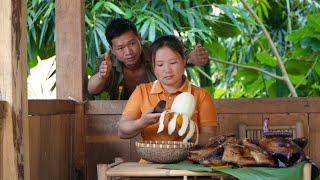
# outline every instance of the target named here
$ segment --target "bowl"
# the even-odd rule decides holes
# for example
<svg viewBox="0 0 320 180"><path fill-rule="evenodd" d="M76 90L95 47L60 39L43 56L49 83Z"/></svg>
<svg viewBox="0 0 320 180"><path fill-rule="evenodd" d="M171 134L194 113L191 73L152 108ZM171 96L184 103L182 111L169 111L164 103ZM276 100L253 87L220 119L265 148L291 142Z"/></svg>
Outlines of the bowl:
<svg viewBox="0 0 320 180"><path fill-rule="evenodd" d="M177 162L185 160L187 158L189 149L193 147L195 143L187 142L189 143L184 143L180 141L138 141L134 144L136 145L137 152L140 156L142 159L155 163L177 163Z"/></svg>

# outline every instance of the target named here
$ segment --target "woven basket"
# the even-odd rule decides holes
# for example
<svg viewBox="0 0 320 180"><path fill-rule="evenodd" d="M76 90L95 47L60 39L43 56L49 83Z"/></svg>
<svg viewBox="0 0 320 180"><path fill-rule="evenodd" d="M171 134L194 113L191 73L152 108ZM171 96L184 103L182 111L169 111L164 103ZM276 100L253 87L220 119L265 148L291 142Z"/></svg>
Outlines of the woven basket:
<svg viewBox="0 0 320 180"><path fill-rule="evenodd" d="M140 141L135 143L136 145L137 151L141 158L148 161L155 163L175 163L186 159L188 155L188 150L195 145L193 144L195 143L185 143L178 141Z"/></svg>

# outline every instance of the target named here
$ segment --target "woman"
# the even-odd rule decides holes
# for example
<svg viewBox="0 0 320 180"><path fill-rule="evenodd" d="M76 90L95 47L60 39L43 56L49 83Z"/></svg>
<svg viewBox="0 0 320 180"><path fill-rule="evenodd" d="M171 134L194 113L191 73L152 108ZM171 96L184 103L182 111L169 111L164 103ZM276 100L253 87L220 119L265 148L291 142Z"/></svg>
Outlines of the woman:
<svg viewBox="0 0 320 180"><path fill-rule="evenodd" d="M161 113L152 113L153 109L160 100L166 100L166 105L165 109L170 109L172 102L177 95L183 92L190 92L195 97L196 103L196 107L192 119L198 124L200 135L199 145L207 141L208 136L214 135L217 123L216 116L216 110L209 93L203 89L192 85L185 76L184 73L186 62L183 51L183 46L177 37L171 35L163 36L156 40L151 46L152 64L154 73L157 79L156 81L150 83L138 85L129 99L119 122L119 126L118 133L121 138L131 138L141 133L143 140L182 140L175 132L174 135L168 135L167 130L157 134L158 122Z"/></svg>

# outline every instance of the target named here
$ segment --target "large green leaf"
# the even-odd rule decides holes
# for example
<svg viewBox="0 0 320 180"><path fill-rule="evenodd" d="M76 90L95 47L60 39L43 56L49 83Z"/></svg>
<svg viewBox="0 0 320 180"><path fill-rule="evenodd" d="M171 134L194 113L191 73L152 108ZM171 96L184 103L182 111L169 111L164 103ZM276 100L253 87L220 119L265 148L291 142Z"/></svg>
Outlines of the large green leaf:
<svg viewBox="0 0 320 180"><path fill-rule="evenodd" d="M309 69L311 64L307 62L303 61L300 61L293 60L286 62L285 67L288 73L294 75L302 75L306 74Z"/></svg>
<svg viewBox="0 0 320 180"><path fill-rule="evenodd" d="M272 56L268 53L263 52L261 53L257 53L256 56L258 60L259 60L262 65L266 65L268 66L275 67L277 66L277 62L275 58L275 57Z"/></svg>
<svg viewBox="0 0 320 180"><path fill-rule="evenodd" d="M204 46L211 56L217 58L224 60L226 59L226 55L224 46L222 46L219 42L213 41L207 42L207 40L204 44Z"/></svg>

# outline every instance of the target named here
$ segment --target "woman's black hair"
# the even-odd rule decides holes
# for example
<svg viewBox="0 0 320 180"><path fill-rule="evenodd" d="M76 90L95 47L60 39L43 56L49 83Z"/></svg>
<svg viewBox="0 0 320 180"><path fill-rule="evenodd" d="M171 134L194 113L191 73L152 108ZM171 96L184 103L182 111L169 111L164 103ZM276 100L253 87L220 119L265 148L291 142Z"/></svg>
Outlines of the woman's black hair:
<svg viewBox="0 0 320 180"><path fill-rule="evenodd" d="M184 48L182 43L176 36L172 35L166 35L162 36L153 42L150 48L152 60L152 65L154 66L155 57L156 53L159 49L163 47L167 47L176 52L180 55L181 55L182 59L185 59L184 52Z"/></svg>

